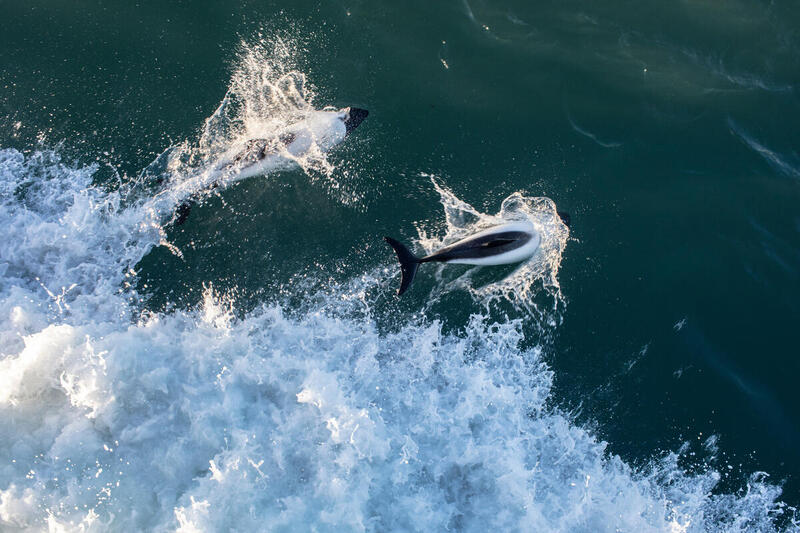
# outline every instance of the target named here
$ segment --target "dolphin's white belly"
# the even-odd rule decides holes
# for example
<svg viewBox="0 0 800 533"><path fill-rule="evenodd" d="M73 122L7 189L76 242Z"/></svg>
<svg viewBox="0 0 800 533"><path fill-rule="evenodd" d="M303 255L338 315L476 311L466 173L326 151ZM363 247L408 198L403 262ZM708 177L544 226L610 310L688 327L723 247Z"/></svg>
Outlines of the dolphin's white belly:
<svg viewBox="0 0 800 533"><path fill-rule="evenodd" d="M230 184L251 177L267 174L277 169L290 163L292 161L279 153L275 153L266 156L261 160L250 165L242 169L238 172L232 173L232 175L224 178L225 183Z"/></svg>
<svg viewBox="0 0 800 533"><path fill-rule="evenodd" d="M252 177L265 175L295 163L305 164L304 157L320 157L345 139L349 132L360 124L368 114L367 110L349 107L338 110L329 109L309 111L302 120L275 131L264 131L264 135L256 133L250 138L235 145L215 161L214 165L189 177L157 194L162 197L164 202L179 205L174 221L178 226L184 222L192 206L203 194L212 189L225 188L239 181Z"/></svg>
<svg viewBox="0 0 800 533"><path fill-rule="evenodd" d="M294 157L301 157L315 146L322 152L327 152L343 141L346 135L346 127L339 114L325 111L317 111L289 131L296 137L287 147L287 151Z"/></svg>
<svg viewBox="0 0 800 533"><path fill-rule="evenodd" d="M306 119L294 125L281 134L285 136L291 136L292 141L282 147L277 140L272 153L267 154L262 159L246 163L235 163L236 159L241 153L242 147L233 150L223 158L214 174L213 179L218 180L222 184L229 185L244 179L269 173L305 156L315 147L324 153L328 151L344 140L346 132L346 127L337 113L322 111L316 111Z"/></svg>

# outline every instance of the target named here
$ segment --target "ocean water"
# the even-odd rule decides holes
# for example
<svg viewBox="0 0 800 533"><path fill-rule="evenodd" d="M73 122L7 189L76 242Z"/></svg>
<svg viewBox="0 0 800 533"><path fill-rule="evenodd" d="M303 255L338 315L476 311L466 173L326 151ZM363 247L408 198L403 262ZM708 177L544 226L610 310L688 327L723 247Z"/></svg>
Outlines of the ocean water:
<svg viewBox="0 0 800 533"><path fill-rule="evenodd" d="M800 531L800 405L796 392L800 282L800 8L790 2L598 3L460 1L433 3L200 2L57 5L47 2L1 2L0 39L0 466L0 531L515 531ZM208 171L231 145L282 129L316 109L352 105L371 110L368 119L333 151L312 150L258 177L208 191ZM529 219L543 236L540 251L525 264L493 268L423 265L411 290L398 299L399 267L382 237L388 234L428 252L494 222ZM200 199L183 225L171 224L175 208L188 198ZM571 213L569 229L555 211Z"/></svg>

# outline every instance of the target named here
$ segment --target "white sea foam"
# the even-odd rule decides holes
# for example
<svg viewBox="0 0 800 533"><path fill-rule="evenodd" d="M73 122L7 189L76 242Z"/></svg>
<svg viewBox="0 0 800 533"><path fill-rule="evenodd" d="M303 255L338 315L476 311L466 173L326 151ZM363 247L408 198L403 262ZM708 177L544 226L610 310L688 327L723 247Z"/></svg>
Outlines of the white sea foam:
<svg viewBox="0 0 800 533"><path fill-rule="evenodd" d="M605 445L548 404L552 376L535 349L521 350L522 330L518 320L492 324L476 314L459 335L443 333L438 323L420 319L383 334L364 313L328 312L354 304L342 294L324 298L320 304L297 317L276 306L265 306L237 319L230 303L208 289L201 309L163 314L142 313L131 302L137 295L125 283L128 268L162 238L147 209L119 209L119 195L90 187L92 168L69 168L54 154L40 153L27 158L12 150L0 151L0 183L3 189L0 219L8 238L0 245L2 358L0 372L0 525L7 531L258 530L376 531L497 530L578 531L678 531L771 529L771 519L783 510L778 488L756 475L742 495L708 495L720 476L712 470L690 475L679 468L677 454L671 454L638 471L605 451Z"/></svg>
<svg viewBox="0 0 800 533"><path fill-rule="evenodd" d="M270 167L262 169L266 175L297 165L313 180L322 180L331 192L344 202L357 202L361 196L345 189L334 175L335 167L326 156L328 148L322 139L310 139L310 145L300 153L293 153L282 143L277 141L281 134L291 132L299 124L306 123L321 115L314 105L315 91L296 64L301 52L295 40L262 37L250 42L241 42L228 89L218 107L205 122L197 141L185 141L170 147L145 169L127 190L126 200L136 202L141 199L142 190L153 190L153 197L147 201L147 207L162 217L170 217L177 206L189 198L201 200L208 195L217 193L237 180L237 174L227 175L218 170L233 154L244 148L249 141L260 139L276 140L273 147L281 157L273 158ZM333 111L332 107L323 107L327 111Z"/></svg>

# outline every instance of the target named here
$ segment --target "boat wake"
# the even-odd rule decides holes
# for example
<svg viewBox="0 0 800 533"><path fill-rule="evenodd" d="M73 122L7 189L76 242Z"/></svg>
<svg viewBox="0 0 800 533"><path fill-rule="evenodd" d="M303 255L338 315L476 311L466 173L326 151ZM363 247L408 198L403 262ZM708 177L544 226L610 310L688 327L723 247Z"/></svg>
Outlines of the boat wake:
<svg viewBox="0 0 800 533"><path fill-rule="evenodd" d="M154 199L143 194L141 182L114 192L92 185L96 167L66 164L53 150L24 155L14 149L0 149L0 221L6 238L0 243L0 529L7 531L224 531L232 530L316 531L532 531L766 531L776 529L776 519L797 529L796 513L780 501L780 488L758 472L740 493L726 495L715 488L722 476L711 466L690 472L681 467L682 451L656 456L645 466L633 467L607 451L605 444L552 405L552 377L535 338L526 338L522 317L495 319L476 311L457 331L447 332L440 321L418 314L384 332L365 293L383 290L386 277L365 275L327 293L307 293L303 308L266 302L249 312L237 312L235 302L207 286L199 308L157 314L142 306L132 266L165 240L162 210L199 189L182 183L241 135L250 135L274 100L301 114L308 97L292 97L297 77L280 70L268 80L291 80L260 102L233 105L241 88L236 79L221 109L208 122L196 147L177 147L160 159L166 192ZM541 254L503 279L483 283L476 272L446 282L441 291L460 285L481 302L507 301L524 307L537 291L559 301L558 268L568 235L550 200L513 193L495 215L481 214L436 182L447 220L441 239L420 225L420 242L427 250L495 221L525 218L542 231ZM154 166L141 176L159 175Z"/></svg>

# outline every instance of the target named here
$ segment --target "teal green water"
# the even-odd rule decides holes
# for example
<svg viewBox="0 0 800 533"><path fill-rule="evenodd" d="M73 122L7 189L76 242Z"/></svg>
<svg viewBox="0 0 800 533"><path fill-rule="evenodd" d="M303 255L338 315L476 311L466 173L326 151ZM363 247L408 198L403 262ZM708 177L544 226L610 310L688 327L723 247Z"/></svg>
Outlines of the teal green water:
<svg viewBox="0 0 800 533"><path fill-rule="evenodd" d="M332 157L339 190L296 169L274 180L250 179L195 208L188 223L167 233L184 258L158 247L141 262L138 283L153 309L196 306L204 283L235 291L242 309L251 308L301 279L346 281L378 265L396 268L382 235L416 238L415 222L442 220L441 205L426 173L436 175L461 198L484 211L496 212L502 199L516 191L550 198L572 215L571 235L558 276L565 300L561 324L546 333L546 360L555 373L555 401L609 442L609 450L638 465L689 440L700 454L708 436L718 435L719 461L732 467L722 489L737 490L753 470L764 470L784 486L786 502L800 503L800 404L797 393L800 348L800 7L794 2L620 2L610 6L589 2L469 2L238 3L180 2L99 3L0 2L0 146L28 151L50 145L76 161L101 163L98 179L109 184L135 176L169 145L195 137L226 91L239 43L277 34L299 43L298 64L315 88L317 104L368 107L371 116ZM398 304L390 295L376 303L377 312L400 322L424 306L430 276ZM453 298L430 312L457 329L471 311L466 299Z"/></svg>

